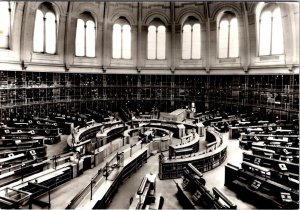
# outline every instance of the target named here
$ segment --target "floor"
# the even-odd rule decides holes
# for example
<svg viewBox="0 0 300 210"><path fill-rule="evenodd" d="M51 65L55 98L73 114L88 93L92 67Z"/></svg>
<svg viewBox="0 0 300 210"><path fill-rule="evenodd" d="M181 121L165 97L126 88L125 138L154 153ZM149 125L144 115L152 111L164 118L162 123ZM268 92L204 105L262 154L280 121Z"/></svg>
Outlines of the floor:
<svg viewBox="0 0 300 210"><path fill-rule="evenodd" d="M225 162L220 166L216 168L211 171L204 173L204 177L206 181L206 186L208 190L212 191L212 187L216 187L223 192L237 205L238 209L256 209L256 207L237 198L236 193L230 190L224 186L225 170L225 165L229 162L233 164L238 166L242 161L242 151L239 147L238 140L230 140L228 145L227 152L227 158ZM130 177L124 184L120 186L112 202L109 207L109 209L128 209L129 205L129 201L130 197L134 195L137 190L139 186L141 181L146 174L151 172L158 175L158 154L149 158L147 162L142 168ZM160 192L165 199L163 209L182 209L182 207L179 203L175 195L177 190L174 180L160 180L157 176L156 183L157 181L156 189L159 194ZM224 138L228 138L228 133L224 134Z"/></svg>
<svg viewBox="0 0 300 210"><path fill-rule="evenodd" d="M118 191L114 197L113 201L111 203L108 208L111 209L128 209L130 205L129 201L131 197L135 194L143 178L146 174L151 172L154 174L158 174L158 154L150 157L145 165L141 168L127 180L124 184L119 187ZM182 209L182 207L179 203L175 195L177 191L176 185L173 180L160 180L157 176L156 181L156 186L157 193L161 193L165 200L164 203L164 208L173 209Z"/></svg>
<svg viewBox="0 0 300 210"><path fill-rule="evenodd" d="M99 169L104 167L104 163L86 171L80 176L75 178L64 184L51 192L51 208L54 209L65 209L75 195L90 183L92 176L93 178ZM66 141L67 137L63 137L59 143L55 145L48 145L47 150L51 149L50 150L50 153L57 154L64 151L65 148L67 144ZM45 194L39 198L40 200L47 201L49 196ZM110 156L109 154L108 159L116 155L117 151L115 151ZM33 206L33 208L38 208L37 206ZM48 156L50 157L51 156L48 152Z"/></svg>
<svg viewBox="0 0 300 210"><path fill-rule="evenodd" d="M60 153L63 153L65 149L67 146L67 141L66 141L68 137L68 135L61 135L61 141L59 143L51 145L46 145L47 147L47 156L50 157L51 157Z"/></svg>
<svg viewBox="0 0 300 210"><path fill-rule="evenodd" d="M211 191L213 187L216 187L226 195L232 201L237 205L237 209L256 209L256 207L237 198L237 194L234 192L230 190L225 186L224 187L225 177L225 164L230 163L239 167L241 163L243 158L242 154L243 152L239 146L239 141L237 140L229 140L228 146L227 149L227 157L223 164L216 168L203 174L203 176L206 181L206 187ZM223 138L228 138L228 133L226 133Z"/></svg>
<svg viewBox="0 0 300 210"><path fill-rule="evenodd" d="M227 150L227 159L222 165L211 171L204 173L204 177L206 181L206 187L211 191L212 187L216 187L227 195L238 207L238 209L254 209L255 207L238 199L235 193L231 191L224 186L224 178L225 176L224 169L227 162L238 165L242 162L242 150L239 148L237 140L230 140ZM111 209L128 209L130 197L134 195L138 188L145 174L152 172L153 173L158 174L158 153L148 159L147 163L134 174L129 177L124 184L121 185L108 208ZM56 189L51 192L51 208L56 209L62 209L66 207L74 196L83 188L88 185L91 179L102 166L101 164L94 168L84 172L84 174L66 183L62 186ZM164 205L164 209L182 209L182 207L179 203L176 197L177 188L173 180L161 180L157 177L156 181L157 183L157 192L162 194L165 199ZM61 142L55 145L49 145L47 149L49 157L64 151L66 145L66 136L63 136ZM201 142L201 150L205 149L205 141L201 141L205 137L202 137L200 141ZM46 194L40 198L46 201L48 198ZM178 144L181 140L175 139L173 144ZM225 134L224 138L228 138L228 134ZM131 141L138 141L134 137Z"/></svg>

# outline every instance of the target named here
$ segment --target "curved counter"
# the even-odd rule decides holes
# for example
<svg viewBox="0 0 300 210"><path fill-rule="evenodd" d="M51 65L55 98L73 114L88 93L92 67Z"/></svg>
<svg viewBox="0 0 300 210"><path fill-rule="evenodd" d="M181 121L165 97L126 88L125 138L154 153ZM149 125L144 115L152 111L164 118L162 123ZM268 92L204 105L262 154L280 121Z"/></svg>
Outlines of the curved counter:
<svg viewBox="0 0 300 210"><path fill-rule="evenodd" d="M96 124L92 125L86 127L80 128L78 132L74 133L72 138L72 135L71 135L67 138L67 142L70 147L75 147L81 143L81 142L85 141L93 136L95 137L96 133L100 130L101 126L103 126L103 124L101 123L94 123Z"/></svg>
<svg viewBox="0 0 300 210"><path fill-rule="evenodd" d="M180 138L186 135L185 132L187 130L196 130L197 133L201 136L203 135L203 131L204 127L202 123L193 124L185 123L177 121L172 121L153 119L137 119L133 121L132 120L132 124L142 124L145 126L147 126L161 128L169 130L174 133L174 137L179 138Z"/></svg>
<svg viewBox="0 0 300 210"><path fill-rule="evenodd" d="M200 172L205 172L217 167L225 161L227 154L227 149L228 141L221 138L218 133L210 129L209 132L214 135L216 139L218 138L217 142L220 142L220 145L216 149L212 151L207 153L203 152L191 154L184 157L174 157L171 159L167 157L160 155L159 162L159 179L169 179L180 178L183 173L183 169L188 163L192 163Z"/></svg>
<svg viewBox="0 0 300 210"><path fill-rule="evenodd" d="M67 138L67 142L70 147L75 147L80 146L84 144L88 143L92 140L90 139L96 139L96 136L99 131L106 132L104 133L109 134L110 128L113 128L113 126L121 124L123 125L125 124L120 121L115 121L117 122L98 123L95 123L91 125L81 128L76 132L71 135Z"/></svg>
<svg viewBox="0 0 300 210"><path fill-rule="evenodd" d="M128 127L123 124L125 123L119 122L115 123L110 125L112 126L104 128L101 128L101 131L97 132L96 137L98 145L102 146L108 143L113 140L113 138L117 137L119 135L125 130L128 128Z"/></svg>
<svg viewBox="0 0 300 210"><path fill-rule="evenodd" d="M199 151L199 140L200 138L198 134L196 133L192 133L187 136L181 138L183 141L183 139L187 140L187 139L189 140L178 145L170 145L169 150L169 159L174 156L176 156L188 154L195 153ZM191 139L193 140L190 140Z"/></svg>
<svg viewBox="0 0 300 210"><path fill-rule="evenodd" d="M140 130L144 131L142 130L149 128L153 129L156 132L158 132L162 134L162 137L159 137L153 138L152 144L150 144L151 146L150 150L152 151L155 150L159 152L165 151L168 150L169 145L173 144L172 143L173 132L170 131L165 129L153 127L152 126L150 127L140 127L126 130L123 135L127 143L128 141L129 143L129 138L135 136L137 136Z"/></svg>

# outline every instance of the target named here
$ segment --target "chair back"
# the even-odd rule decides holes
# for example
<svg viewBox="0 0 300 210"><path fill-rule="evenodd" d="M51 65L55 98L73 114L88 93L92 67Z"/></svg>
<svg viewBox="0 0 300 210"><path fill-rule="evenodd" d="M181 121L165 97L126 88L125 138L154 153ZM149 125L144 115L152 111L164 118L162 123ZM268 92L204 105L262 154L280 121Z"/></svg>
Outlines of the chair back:
<svg viewBox="0 0 300 210"><path fill-rule="evenodd" d="M163 206L164 202L164 197L162 196L160 196L159 205L158 209L161 210Z"/></svg>

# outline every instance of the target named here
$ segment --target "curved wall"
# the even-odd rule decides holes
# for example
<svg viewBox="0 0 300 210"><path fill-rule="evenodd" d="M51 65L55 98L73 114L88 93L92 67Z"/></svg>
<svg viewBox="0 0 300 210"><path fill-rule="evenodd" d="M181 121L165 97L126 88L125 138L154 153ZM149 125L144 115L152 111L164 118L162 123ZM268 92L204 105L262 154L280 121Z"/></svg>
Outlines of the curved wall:
<svg viewBox="0 0 300 210"><path fill-rule="evenodd" d="M252 112L259 111L266 115L283 119L290 119L298 115L299 105L299 3L278 3L281 10L283 23L285 54L277 56L258 56L258 23L259 11L263 3L229 2L122 2L77 2L57 1L53 2L58 18L57 54L53 55L33 52L33 40L34 22L36 10L42 2L16 2L16 6L9 49L0 49L0 108L1 122L7 115L12 115L26 113L35 115L46 116L51 112L74 112L84 110L88 107L98 110L115 110L127 103L139 104L150 109L155 105L159 107L161 111L169 111L180 108L195 102L197 110L212 109L222 107L226 109ZM239 26L239 46L240 56L236 59L219 59L217 55L217 33L219 16L223 11L231 11L237 15ZM94 18L96 23L96 58L75 57L75 41L76 21L79 15L88 10ZM182 25L190 15L201 22L201 51L202 58L198 60L181 60L181 53ZM131 54L133 59L112 59L112 24L120 17L125 17L131 25L132 37ZM167 27L166 60L147 60L147 29L149 24L154 18L159 18ZM32 86L33 82L40 83Z"/></svg>
<svg viewBox="0 0 300 210"><path fill-rule="evenodd" d="M285 74L298 73L299 51L298 45L299 41L298 27L299 23L299 3L278 3L282 14L285 51L285 55L258 57L258 34L257 30L258 20L257 7L260 3L230 2L204 2L198 3L190 2L133 2L129 3L113 2L52 2L58 14L58 31L57 54L51 55L33 52L33 38L35 11L42 2L17 2L13 27L11 45L11 50L0 49L1 70L31 70L36 71L113 73L120 74L128 73L133 74L198 74L202 75L217 74ZM219 15L225 11L231 11L235 13L238 19L239 27L239 46L240 56L236 59L219 59L217 55L217 32ZM86 11L90 12L95 19L96 25L96 58L74 57L75 47L76 21L79 15ZM182 25L188 16L192 16L201 22L201 34L202 56L201 60L181 60L181 37ZM132 31L132 44L131 49L132 59L112 59L112 26L114 21L120 17L125 17L131 25ZM166 60L147 60L147 27L154 18L159 18L167 27Z"/></svg>

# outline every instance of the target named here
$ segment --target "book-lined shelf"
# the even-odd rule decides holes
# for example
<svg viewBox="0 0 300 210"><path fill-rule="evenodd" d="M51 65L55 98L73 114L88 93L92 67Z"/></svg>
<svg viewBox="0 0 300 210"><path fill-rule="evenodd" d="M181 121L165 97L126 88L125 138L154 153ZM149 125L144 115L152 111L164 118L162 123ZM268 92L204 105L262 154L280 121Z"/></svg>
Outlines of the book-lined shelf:
<svg viewBox="0 0 300 210"><path fill-rule="evenodd" d="M161 111L166 111L186 106L194 101L198 110L212 109L221 106L227 109L248 110L248 112L259 111L266 115L270 114L285 119L291 119L298 114L299 98L299 80L298 75L244 75L232 77L231 75L218 76L188 75L135 75L123 74L119 75L107 74L70 73L37 72L17 71L0 71L0 106L2 118L13 113L24 113L42 116L47 116L49 112L63 112L64 110L79 111L88 107L95 109L115 110L125 104L138 107L140 104L143 107L157 105Z"/></svg>

